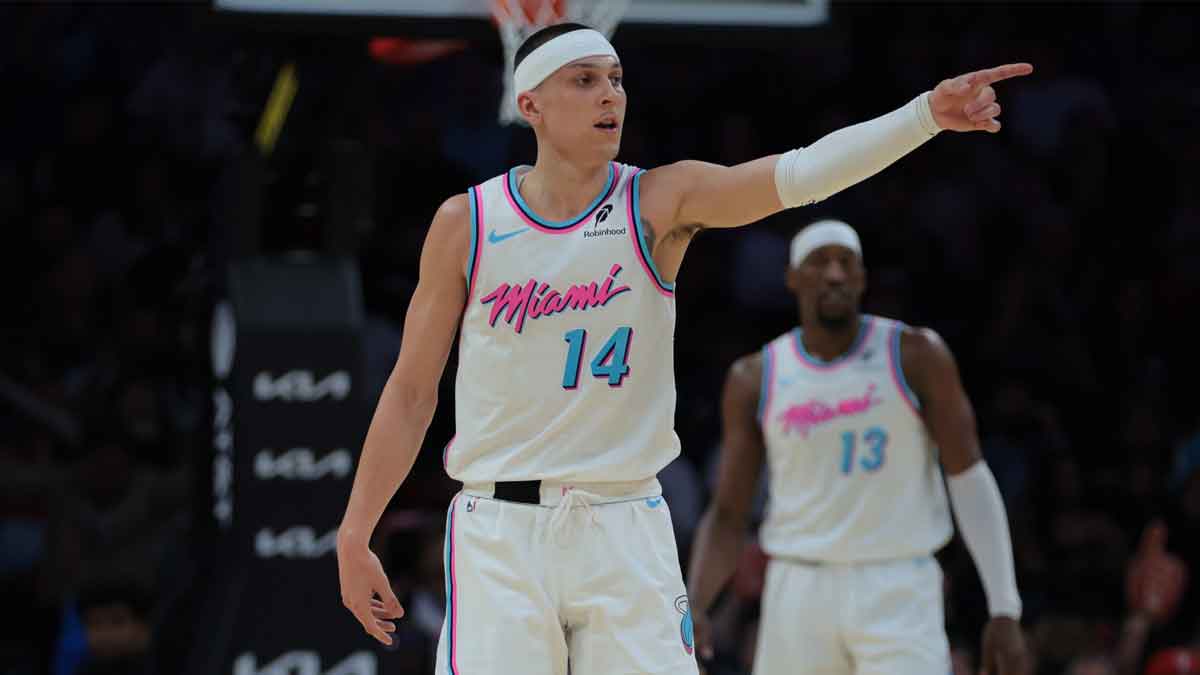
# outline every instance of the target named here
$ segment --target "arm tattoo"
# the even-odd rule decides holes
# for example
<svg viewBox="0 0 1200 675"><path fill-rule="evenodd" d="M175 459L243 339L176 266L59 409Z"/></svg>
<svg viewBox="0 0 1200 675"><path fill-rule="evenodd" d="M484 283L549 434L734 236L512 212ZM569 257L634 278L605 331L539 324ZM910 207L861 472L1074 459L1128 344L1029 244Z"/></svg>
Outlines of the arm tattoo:
<svg viewBox="0 0 1200 675"><path fill-rule="evenodd" d="M682 237L685 241L692 238L695 234L704 229L702 225L696 224L690 225L678 226L669 232L664 239L669 240ZM642 237L648 252L653 256L654 247L658 240L651 222L643 217L641 220L643 226L642 230L643 232Z"/></svg>
<svg viewBox="0 0 1200 675"><path fill-rule="evenodd" d="M642 220L642 236L648 253L652 256L654 251L654 247L656 242L656 237L654 229L650 221L644 218Z"/></svg>

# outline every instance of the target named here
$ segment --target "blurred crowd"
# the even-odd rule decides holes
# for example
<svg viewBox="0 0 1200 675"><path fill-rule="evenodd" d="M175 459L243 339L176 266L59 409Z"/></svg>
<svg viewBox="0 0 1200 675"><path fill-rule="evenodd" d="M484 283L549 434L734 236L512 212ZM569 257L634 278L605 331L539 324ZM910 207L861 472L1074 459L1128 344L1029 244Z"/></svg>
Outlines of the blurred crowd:
<svg viewBox="0 0 1200 675"><path fill-rule="evenodd" d="M955 352L978 416L982 442L1009 509L1027 629L1042 675L1200 674L1200 597L1185 572L1200 573L1200 421L1193 392L1200 368L1187 319L1200 303L1200 194L1193 186L1200 159L1200 11L1186 6L1130 2L1069 6L834 4L831 25L797 30L792 38L699 43L671 34L660 40L617 38L630 99L621 160L645 168L689 157L729 164L803 145L839 127L889 111L942 79L975 68L1020 60L1035 63L1036 74L1002 90L1004 131L996 136L938 137L899 165L839 196L741 231L700 233L678 280L677 427L685 454L662 474L684 562L711 486L719 437L718 396L727 365L796 323L794 302L781 285L787 239L799 226L832 215L860 229L870 276L866 310L938 329ZM311 243L313 174L324 143L348 138L368 149L373 173L371 224L356 243L370 321L367 346L378 388L395 356L425 228L441 199L533 157L531 133L498 127L499 49L455 48L429 62L399 64L372 58L364 36L259 31L214 20L194 6L0 5L0 71L12 95L0 112L0 223L11 238L0 254L7 319L0 332L0 610L0 672L27 674L179 672L178 656L193 646L164 638L170 599L182 592L179 567L194 554L198 472L208 457L208 315L227 260L229 168L255 150L252 133L278 66L295 60L303 90L268 167L272 182L264 212L264 242L278 251ZM443 404L412 477L381 526L378 547L410 612L400 635L405 648L429 653L444 615L440 515L455 487L441 475L440 448L453 434L452 410ZM749 672L765 560L753 545L714 618L725 673ZM986 607L970 558L957 540L941 553L956 674L971 672ZM452 401L452 361L441 400Z"/></svg>

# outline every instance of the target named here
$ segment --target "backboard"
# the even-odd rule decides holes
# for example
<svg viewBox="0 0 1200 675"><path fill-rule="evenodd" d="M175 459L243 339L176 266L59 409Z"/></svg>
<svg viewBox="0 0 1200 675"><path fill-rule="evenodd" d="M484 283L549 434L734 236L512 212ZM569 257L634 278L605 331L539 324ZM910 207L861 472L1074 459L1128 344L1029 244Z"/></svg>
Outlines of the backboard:
<svg viewBox="0 0 1200 675"><path fill-rule="evenodd" d="M328 19L372 19L384 26L401 26L406 33L440 36L477 34L480 28L491 29L488 0L213 0L214 7L220 12L289 17L324 17ZM828 0L632 0L622 26L654 28L693 27L702 28L782 29L823 24L828 18Z"/></svg>

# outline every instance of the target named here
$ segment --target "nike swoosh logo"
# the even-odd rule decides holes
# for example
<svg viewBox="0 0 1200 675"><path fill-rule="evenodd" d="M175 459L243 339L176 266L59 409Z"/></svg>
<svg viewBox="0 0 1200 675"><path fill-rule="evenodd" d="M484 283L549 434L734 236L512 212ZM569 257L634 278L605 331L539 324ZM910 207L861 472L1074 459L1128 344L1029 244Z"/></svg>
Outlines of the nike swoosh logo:
<svg viewBox="0 0 1200 675"><path fill-rule="evenodd" d="M488 237L489 244L497 244L505 240L520 234L530 229L526 227L502 234L498 234L494 229L489 232Z"/></svg>

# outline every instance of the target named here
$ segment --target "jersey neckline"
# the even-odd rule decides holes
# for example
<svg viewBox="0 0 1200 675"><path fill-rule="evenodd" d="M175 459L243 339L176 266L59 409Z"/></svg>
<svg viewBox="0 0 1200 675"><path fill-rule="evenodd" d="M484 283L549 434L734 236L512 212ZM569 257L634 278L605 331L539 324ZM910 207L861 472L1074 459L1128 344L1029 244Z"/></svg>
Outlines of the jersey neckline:
<svg viewBox="0 0 1200 675"><path fill-rule="evenodd" d="M551 221L540 216L527 204L521 195L517 185L518 172L524 165L514 167L508 171L503 182L504 190L510 204L517 213L527 224L541 231L551 233L565 233L577 228L605 201L611 196L619 179L619 172L615 162L609 162L607 179L605 185L593 201L577 216L560 221Z"/></svg>
<svg viewBox="0 0 1200 675"><path fill-rule="evenodd" d="M866 342L874 327L873 317L869 315L862 315L860 319L858 332L853 343L846 352L832 359L827 361L809 353L805 347L801 338L802 330L799 326L791 330L791 341L795 353L802 363L819 370L832 370L844 364L856 356Z"/></svg>

